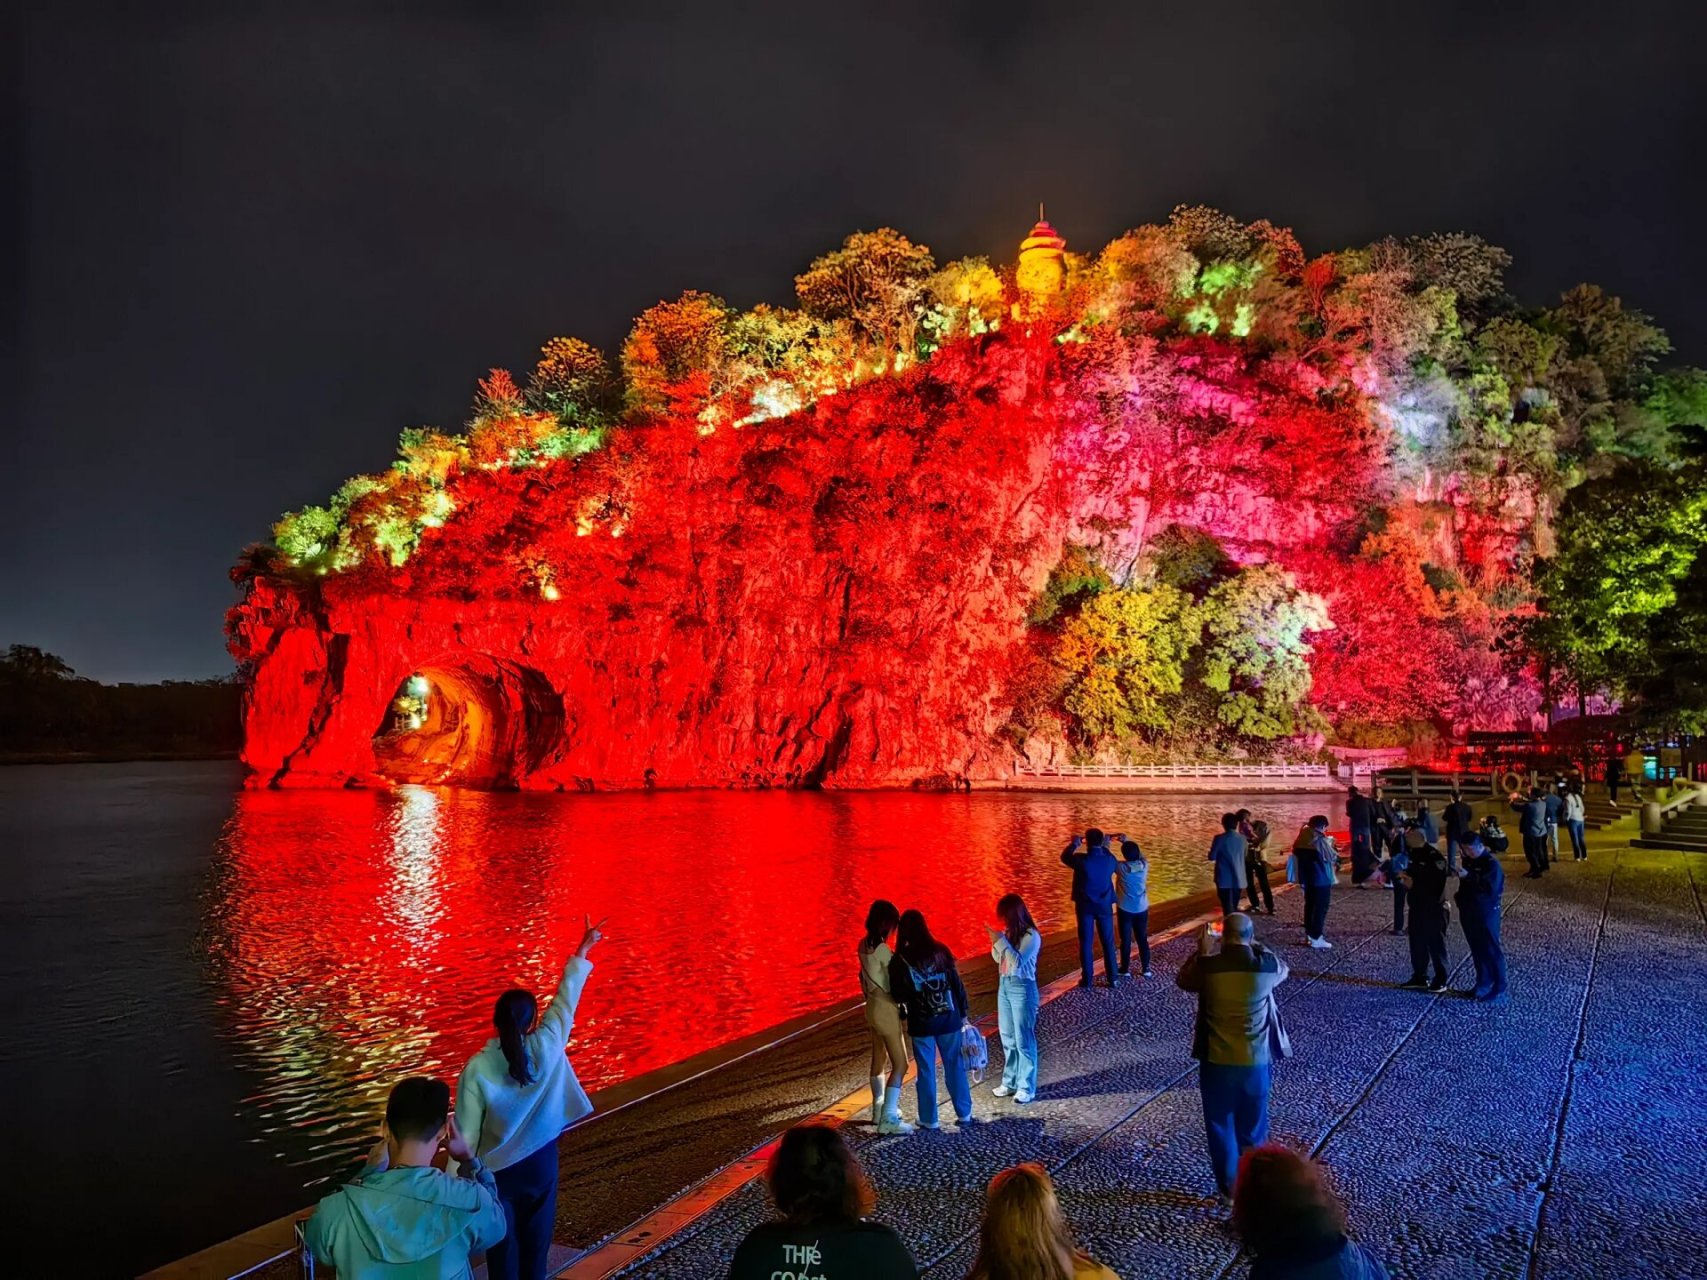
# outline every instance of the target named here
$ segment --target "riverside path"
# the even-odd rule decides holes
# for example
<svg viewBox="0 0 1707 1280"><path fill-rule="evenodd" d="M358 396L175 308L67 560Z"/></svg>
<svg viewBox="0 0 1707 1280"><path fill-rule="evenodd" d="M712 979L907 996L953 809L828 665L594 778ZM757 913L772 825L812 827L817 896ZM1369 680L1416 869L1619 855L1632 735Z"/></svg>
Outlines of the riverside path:
<svg viewBox="0 0 1707 1280"><path fill-rule="evenodd" d="M1707 1092L1702 1029L1707 1019L1707 855L1633 849L1616 829L1596 836L1590 862L1562 865L1539 882L1508 879L1504 933L1511 969L1511 1002L1503 1007L1395 989L1409 972L1405 938L1391 934L1391 898L1382 890L1337 889L1327 932L1337 948L1319 953L1302 946L1299 894L1281 895L1275 918L1257 917L1259 938L1285 955L1293 976L1279 991L1296 1056L1275 1069L1273 1136L1320 1156L1348 1201L1353 1234L1380 1254L1395 1277L1680 1277L1707 1274L1697 1213L1707 1194ZM1042 1096L1024 1109L975 1089L982 1126L882 1139L861 1122L846 1127L879 1192L877 1217L900 1231L929 1277L963 1277L972 1258L981 1190L994 1171L1022 1159L1049 1166L1083 1247L1125 1277L1243 1276L1247 1269L1212 1198L1193 1063L1188 1056L1193 1003L1172 981L1193 943L1183 936L1158 948L1154 978L1108 990L1069 991L1045 1004L1041 1018ZM761 1186L752 1181L615 1273L623 1276L699 1280L723 1275L738 1240L767 1213ZM1460 986L1469 964L1456 923L1449 937Z"/></svg>

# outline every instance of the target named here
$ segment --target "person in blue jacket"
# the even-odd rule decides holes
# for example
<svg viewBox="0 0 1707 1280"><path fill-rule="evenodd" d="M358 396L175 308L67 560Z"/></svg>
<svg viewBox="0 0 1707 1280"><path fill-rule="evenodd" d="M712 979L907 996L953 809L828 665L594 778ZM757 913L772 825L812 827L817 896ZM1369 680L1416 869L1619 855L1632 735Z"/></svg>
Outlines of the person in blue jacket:
<svg viewBox="0 0 1707 1280"><path fill-rule="evenodd" d="M1304 894L1304 925L1308 945L1316 949L1331 949L1333 945L1323 935L1338 858L1332 839L1327 833L1328 819L1325 815L1315 815L1301 831L1291 851L1296 864L1296 875Z"/></svg>
<svg viewBox="0 0 1707 1280"><path fill-rule="evenodd" d="M1105 986L1114 987L1117 970L1115 955L1113 910L1115 901L1114 880L1117 869L1116 860L1107 846L1107 837L1099 828L1089 828L1083 840L1075 834L1061 856L1061 862L1073 870L1072 890L1081 962L1080 988L1092 987L1094 972L1093 931L1100 943L1104 961Z"/></svg>
<svg viewBox="0 0 1707 1280"><path fill-rule="evenodd" d="M1471 835L1463 847L1463 859L1457 873L1460 878L1456 896L1461 922L1475 966L1476 982L1471 994L1477 999L1489 1001L1502 999L1507 993L1507 969L1501 942L1501 899L1504 887L1504 872L1499 862L1483 845L1478 835Z"/></svg>

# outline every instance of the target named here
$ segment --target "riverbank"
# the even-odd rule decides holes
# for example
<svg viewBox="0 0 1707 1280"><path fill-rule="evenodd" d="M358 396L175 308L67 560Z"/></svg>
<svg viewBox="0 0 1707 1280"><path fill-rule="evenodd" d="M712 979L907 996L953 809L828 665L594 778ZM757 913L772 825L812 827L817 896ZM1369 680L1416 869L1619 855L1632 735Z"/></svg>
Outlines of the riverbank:
<svg viewBox="0 0 1707 1280"><path fill-rule="evenodd" d="M1294 975L1279 991L1296 1056L1275 1070L1274 1136L1324 1159L1349 1203L1352 1230L1400 1277L1690 1276L1700 1273L1695 1213L1707 1183L1698 1119L1707 1101L1693 1028L1707 1010L1707 857L1631 849L1629 820L1592 838L1588 864L1565 863L1539 882L1523 881L1510 861L1503 934L1511 964L1512 1001L1504 1007L1395 989L1409 970L1405 938L1392 935L1389 893L1337 890L1327 929L1337 948L1321 953L1302 947L1298 895L1287 893L1257 931L1288 960ZM958 1280L972 1261L980 1187L996 1169L1025 1158L1048 1164L1083 1246L1127 1279L1243 1275L1243 1264L1213 1198L1189 1042L1193 1004L1171 982L1193 943L1185 936L1157 949L1157 979L1107 992L1070 990L1043 1008L1041 1098L1023 1110L975 1093L983 1127L881 1139L860 1123L847 1128L879 1192L877 1217L899 1230L932 1280ZM740 1237L768 1212L756 1180L625 1264L606 1269L593 1254L565 1274L671 1280L719 1276ZM1459 987L1469 966L1457 927L1449 945ZM1653 1081L1664 1081L1665 1105L1654 1104Z"/></svg>
<svg viewBox="0 0 1707 1280"><path fill-rule="evenodd" d="M1591 862L1563 865L1539 883L1521 880L1510 860L1505 933L1512 969L1512 1002L1502 1009L1395 989L1408 970L1405 939L1391 935L1391 896L1382 890L1336 892L1328 932L1339 946L1322 954L1301 946L1297 894L1283 893L1258 931L1294 968L1281 994L1297 1055L1275 1073L1275 1134L1322 1156L1350 1200L1353 1229L1401 1276L1690 1275L1696 1267L1686 1217L1707 1186L1694 1118L1707 1104L1690 1037L1674 1034L1707 1011L1707 918L1700 907L1707 857L1630 849L1633 819L1591 837ZM1073 988L1074 946L1068 934L1050 936L1039 972L1058 982L1043 1010L1043 1093L1023 1111L976 1091L979 1113L993 1122L976 1130L879 1139L863 1121L864 1032L855 1007L835 1009L761 1048L731 1046L728 1061L680 1065L680 1081L629 1081L630 1099L601 1095L604 1112L565 1136L557 1239L569 1278L717 1276L737 1240L767 1212L758 1176L767 1145L786 1126L820 1113L846 1125L880 1191L879 1217L900 1229L930 1277L960 1277L970 1259L980 1184L1005 1163L1038 1158L1050 1166L1085 1245L1126 1277L1240 1274L1237 1253L1212 1202L1189 1046L1191 1005L1170 980L1192 945L1189 930L1155 948L1156 978L1088 992ZM966 967L976 1016L988 1017L994 977L987 964ZM1157 918L1158 936L1211 904L1201 895ZM1665 1079L1672 1104L1658 1112L1639 1103L1647 1080ZM1455 927L1450 946L1460 985L1468 962ZM179 1265L154 1276L233 1275Z"/></svg>

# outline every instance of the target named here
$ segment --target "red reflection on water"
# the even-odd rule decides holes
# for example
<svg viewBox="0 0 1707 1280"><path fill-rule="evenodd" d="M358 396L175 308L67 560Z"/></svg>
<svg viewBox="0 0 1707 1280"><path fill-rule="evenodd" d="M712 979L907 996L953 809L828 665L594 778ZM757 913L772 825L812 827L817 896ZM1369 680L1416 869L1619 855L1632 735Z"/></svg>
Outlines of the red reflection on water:
<svg viewBox="0 0 1707 1280"><path fill-rule="evenodd" d="M1205 850L1227 800L1001 793L958 796L870 793L707 792L576 796L404 788L394 792L246 792L236 799L207 903L209 956L231 1041L258 1082L248 1101L270 1147L321 1177L335 1173L369 1141L384 1093L399 1075L424 1071L452 1078L488 1036L492 1000L510 984L549 992L588 915L610 917L570 1050L588 1088L612 1084L857 993L853 946L872 897L923 909L936 932L962 955L983 951L982 926L1001 893L1018 890L1045 926L1067 915L1068 876L1057 857L1068 834L1092 823L1137 835L1153 860L1152 896L1159 901L1208 884ZM1265 801L1258 810L1284 833L1323 803L1319 797Z"/></svg>

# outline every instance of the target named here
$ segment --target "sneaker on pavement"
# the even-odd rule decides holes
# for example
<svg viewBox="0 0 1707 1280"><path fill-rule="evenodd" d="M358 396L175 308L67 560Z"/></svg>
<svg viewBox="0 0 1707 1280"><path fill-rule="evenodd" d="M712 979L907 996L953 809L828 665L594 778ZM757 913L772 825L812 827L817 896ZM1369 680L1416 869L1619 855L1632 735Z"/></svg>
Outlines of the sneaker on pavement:
<svg viewBox="0 0 1707 1280"><path fill-rule="evenodd" d="M1023 1105L1031 1103L1034 1099L1034 1095L1022 1091L1014 1094L1014 1100L1016 1104Z"/></svg>
<svg viewBox="0 0 1707 1280"><path fill-rule="evenodd" d="M1426 978L1418 977L1413 977L1400 984L1400 989L1411 990L1420 990L1427 989L1429 985Z"/></svg>
<svg viewBox="0 0 1707 1280"><path fill-rule="evenodd" d="M1143 978L1149 978L1153 977L1153 970L1146 968L1143 972Z"/></svg>
<svg viewBox="0 0 1707 1280"><path fill-rule="evenodd" d="M903 1136L913 1133L916 1127L910 1123L897 1117L880 1120L877 1129L878 1134L882 1136L889 1136L896 1135Z"/></svg>
<svg viewBox="0 0 1707 1280"><path fill-rule="evenodd" d="M974 1125L982 1123L981 1118L975 1115L970 1115L963 1117L957 1117L956 1124L962 1127Z"/></svg>
<svg viewBox="0 0 1707 1280"><path fill-rule="evenodd" d="M998 1084L992 1090L993 1095L999 1098L1009 1096L1011 1092L1005 1084Z"/></svg>

